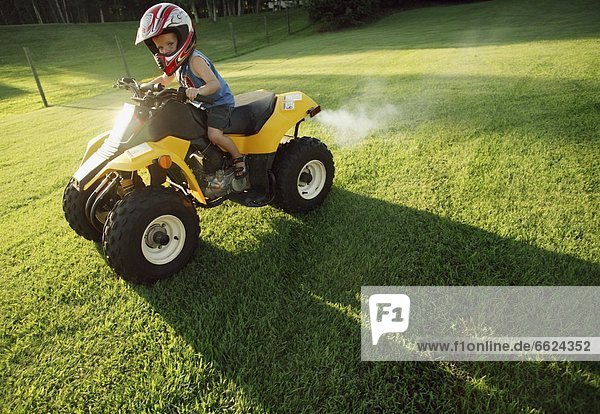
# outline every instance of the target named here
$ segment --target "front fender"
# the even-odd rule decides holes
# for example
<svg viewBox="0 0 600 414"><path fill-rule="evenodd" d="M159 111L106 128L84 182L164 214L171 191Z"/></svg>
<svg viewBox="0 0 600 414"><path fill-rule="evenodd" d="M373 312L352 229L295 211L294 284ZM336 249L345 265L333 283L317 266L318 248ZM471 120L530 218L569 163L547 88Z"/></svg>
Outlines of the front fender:
<svg viewBox="0 0 600 414"><path fill-rule="evenodd" d="M96 175L84 185L84 190L88 189L92 184L112 171L137 171L148 167L154 163L160 156L166 155L170 156L172 160L182 171L186 178L190 191L195 198L202 203L206 204L205 198L193 173L184 160L190 145L189 141L169 136L157 142L146 142L129 149L114 159L106 163Z"/></svg>
<svg viewBox="0 0 600 414"><path fill-rule="evenodd" d="M88 141L84 155L82 159L81 164L82 164L94 153L99 149L104 142L109 136L111 132L111 129L100 134Z"/></svg>

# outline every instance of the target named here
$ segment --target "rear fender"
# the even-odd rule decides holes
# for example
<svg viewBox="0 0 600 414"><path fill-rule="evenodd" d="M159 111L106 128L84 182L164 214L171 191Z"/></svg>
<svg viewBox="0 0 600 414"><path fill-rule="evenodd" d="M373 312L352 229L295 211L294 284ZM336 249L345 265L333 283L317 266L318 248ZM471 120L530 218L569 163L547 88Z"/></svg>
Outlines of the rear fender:
<svg viewBox="0 0 600 414"><path fill-rule="evenodd" d="M319 106L312 98L300 91L294 91L283 94L276 95L276 100L275 108L273 113L257 134L249 136L242 135L228 134L234 142L241 153L246 154L266 154L276 152L279 145L286 132L308 116L311 110Z"/></svg>
<svg viewBox="0 0 600 414"><path fill-rule="evenodd" d="M169 136L157 142L146 142L127 150L122 154L107 163L103 167L95 176L84 185L84 190L88 189L91 185L112 171L137 171L151 166L160 156L167 155L171 157L173 163L180 168L186 179L191 193L201 203L206 204L206 201L195 177L193 173L185 161L185 156L190 145L189 141Z"/></svg>

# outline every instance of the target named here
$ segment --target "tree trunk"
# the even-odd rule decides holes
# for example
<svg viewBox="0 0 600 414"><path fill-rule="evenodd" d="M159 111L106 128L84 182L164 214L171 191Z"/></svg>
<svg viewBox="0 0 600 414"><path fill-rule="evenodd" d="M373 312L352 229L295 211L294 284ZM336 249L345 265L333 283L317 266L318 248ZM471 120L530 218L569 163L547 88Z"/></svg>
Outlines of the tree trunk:
<svg viewBox="0 0 600 414"><path fill-rule="evenodd" d="M238 0L238 16L241 16L242 14L242 1L240 0Z"/></svg>
<svg viewBox="0 0 600 414"><path fill-rule="evenodd" d="M214 11L211 0L206 0L206 7L208 15L209 20L213 21L214 17Z"/></svg>
<svg viewBox="0 0 600 414"><path fill-rule="evenodd" d="M56 8L57 6L58 15L62 23L66 23L65 19L61 10L58 0L55 0Z"/></svg>
<svg viewBox="0 0 600 414"><path fill-rule="evenodd" d="M209 20L212 20L212 9L210 4L210 0L206 0L206 8Z"/></svg>
<svg viewBox="0 0 600 414"><path fill-rule="evenodd" d="M34 12L37 18L38 22L38 24L44 24L41 16L38 9L37 8L34 2L32 0L32 7L33 5Z"/></svg>
<svg viewBox="0 0 600 414"><path fill-rule="evenodd" d="M70 23L70 21L66 4L66 1L64 0L62 0L64 12L65 18L66 19L66 23Z"/></svg>
<svg viewBox="0 0 600 414"><path fill-rule="evenodd" d="M60 23L60 20L55 10L55 8L53 8L51 3L47 3L49 4L49 9L52 15L53 23ZM49 15L48 10L46 12L47 15Z"/></svg>
<svg viewBox="0 0 600 414"><path fill-rule="evenodd" d="M25 10L27 14L25 18L24 19L24 23L35 23L36 19L31 13L31 8L27 7L25 7Z"/></svg>
<svg viewBox="0 0 600 414"><path fill-rule="evenodd" d="M216 4L216 0L212 0L213 14L213 21L216 22L217 20L218 10Z"/></svg>
<svg viewBox="0 0 600 414"><path fill-rule="evenodd" d="M197 9L195 3L192 3L192 7L191 7L193 15L194 15L194 20L197 25L199 22L199 17Z"/></svg>
<svg viewBox="0 0 600 414"><path fill-rule="evenodd" d="M104 18L103 10L101 8L100 11L100 15L101 23L105 23Z"/></svg>

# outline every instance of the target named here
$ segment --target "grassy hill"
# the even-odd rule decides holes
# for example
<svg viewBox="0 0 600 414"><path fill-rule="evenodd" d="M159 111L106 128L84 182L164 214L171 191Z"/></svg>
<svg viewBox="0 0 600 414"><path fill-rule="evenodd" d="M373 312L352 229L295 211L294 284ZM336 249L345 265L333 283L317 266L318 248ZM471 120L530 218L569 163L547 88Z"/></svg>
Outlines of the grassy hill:
<svg viewBox="0 0 600 414"><path fill-rule="evenodd" d="M250 209L227 203L218 208L201 211L201 245L193 262L175 277L150 288L128 285L111 273L94 244L76 236L61 216L61 191L78 164L87 140L109 127L116 110L129 96L120 91L76 101L89 93L72 88L59 106L26 112L21 103L3 113L0 170L1 283L0 304L0 412L366 412L599 412L600 370L598 363L553 362L443 363L360 363L360 286L373 285L598 285L600 274L600 229L597 222L600 199L600 25L600 7L595 0L522 2L507 0L413 10L391 15L365 28L329 34L304 33L274 45L216 64L236 93L263 88L279 91L302 89L325 108L302 132L322 138L334 152L337 173L331 197L319 211L304 217L293 217L271 208ZM90 77L96 64L63 69L66 76ZM144 51L138 67L153 65L148 53Z"/></svg>
<svg viewBox="0 0 600 414"><path fill-rule="evenodd" d="M98 24L48 24L44 25L0 26L0 38L11 45L0 52L0 118L10 114L26 112L43 107L31 70L28 65L23 47L29 48L49 104L60 105L79 98L105 93L118 78L127 75L115 37L119 39L131 74L139 79L157 76L160 72L145 45L134 45L138 22ZM244 53L280 41L288 36L287 17L285 11L261 14L222 18L215 22L203 18L196 26L199 48L216 62L235 55L229 23L233 25L238 53ZM310 31L306 12L301 9L290 11L290 29L293 33ZM265 30L265 19L267 19L268 41Z"/></svg>

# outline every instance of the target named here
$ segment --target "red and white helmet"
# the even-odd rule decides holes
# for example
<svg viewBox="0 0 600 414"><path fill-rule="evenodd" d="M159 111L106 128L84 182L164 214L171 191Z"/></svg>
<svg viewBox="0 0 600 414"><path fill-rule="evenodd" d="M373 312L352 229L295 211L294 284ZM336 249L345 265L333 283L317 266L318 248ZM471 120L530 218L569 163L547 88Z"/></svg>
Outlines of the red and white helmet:
<svg viewBox="0 0 600 414"><path fill-rule="evenodd" d="M143 41L153 54L160 69L170 76L177 70L193 52L196 40L196 36L192 22L189 16L183 9L176 5L169 3L160 3L151 7L145 12L140 21L140 25L138 29L135 44L137 45ZM178 41L176 51L168 56L160 54L155 44L151 39L156 36L170 32L175 33Z"/></svg>

